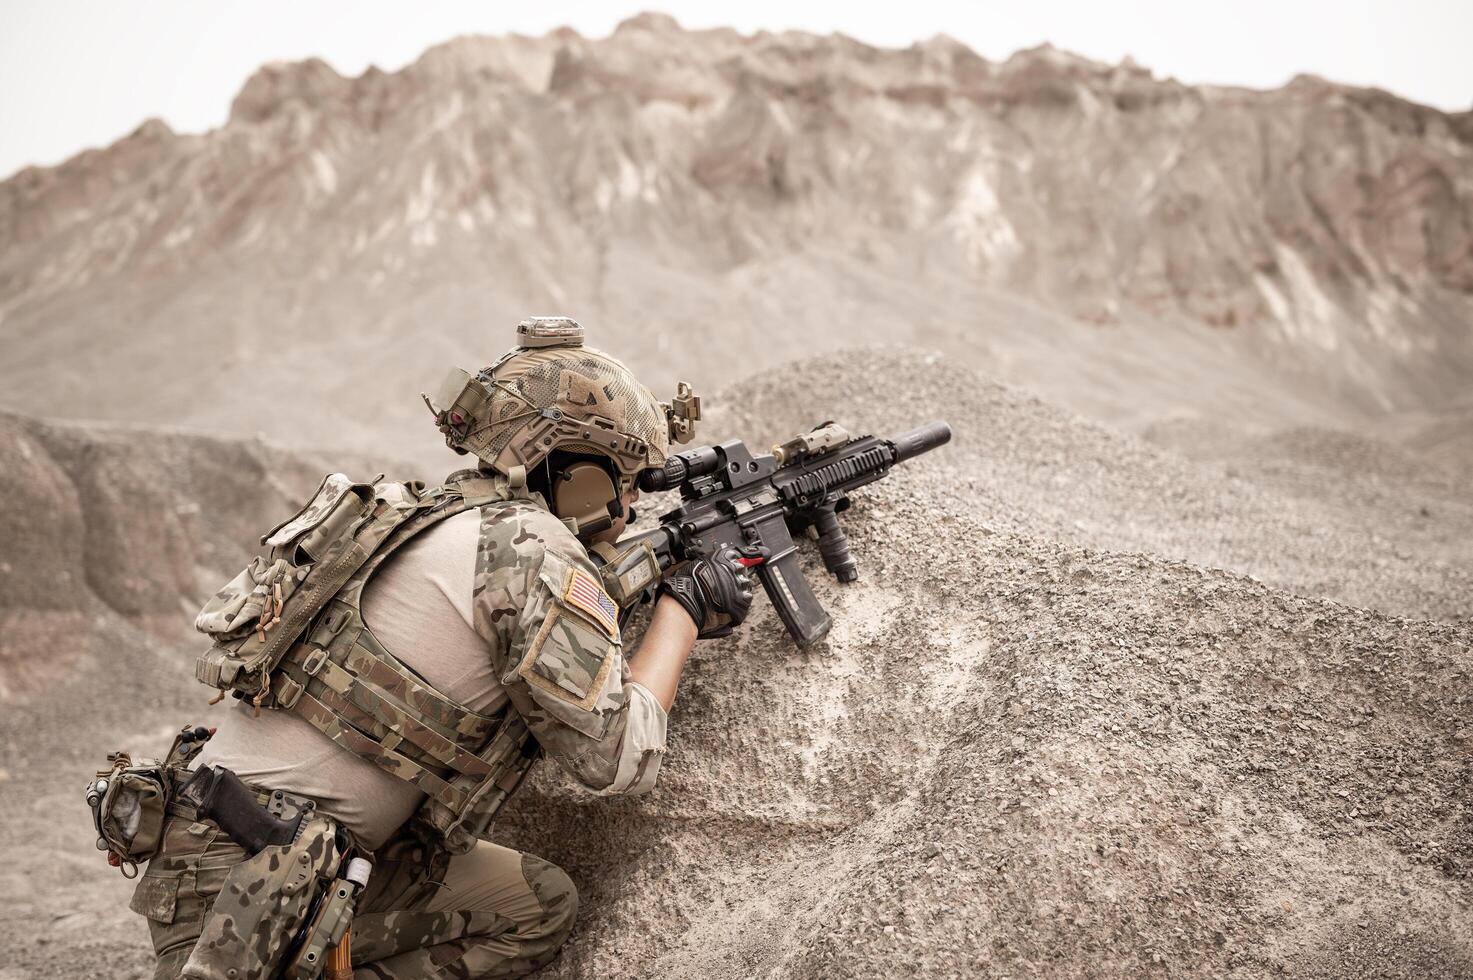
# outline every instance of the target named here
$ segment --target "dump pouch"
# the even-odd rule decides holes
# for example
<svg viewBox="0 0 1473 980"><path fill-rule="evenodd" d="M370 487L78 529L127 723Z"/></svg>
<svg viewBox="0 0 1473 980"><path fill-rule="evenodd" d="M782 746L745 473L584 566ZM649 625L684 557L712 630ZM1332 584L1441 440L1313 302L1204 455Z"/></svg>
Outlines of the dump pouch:
<svg viewBox="0 0 1473 980"><path fill-rule="evenodd" d="M306 574L306 569L296 569L283 559L270 560L256 555L248 566L207 602L196 618L195 629L223 642L245 637L264 623L271 626L278 605L283 605Z"/></svg>
<svg viewBox="0 0 1473 980"><path fill-rule="evenodd" d="M374 485L353 482L341 474L329 474L305 507L261 538L271 552L259 556L206 603L196 619L196 628L216 642L196 663L196 678L212 688L259 700L267 694L267 675L328 599L360 567L397 521L391 519L369 527L374 516L382 511L398 515L415 506L413 485L384 485L392 500L380 501Z"/></svg>
<svg viewBox="0 0 1473 980"><path fill-rule="evenodd" d="M370 484L354 483L341 474L329 474L312 499L298 513L260 538L262 544L271 547L270 555L253 557L251 564L208 601L196 618L196 629L222 642L245 637L253 630L268 632L278 619L283 605L314 566L332 554L334 542L349 536L353 526L367 516L375 499L374 489Z"/></svg>
<svg viewBox="0 0 1473 980"><path fill-rule="evenodd" d="M162 766L149 760L134 764L126 753L114 753L107 757L112 767L98 772L87 788L86 799L93 813L98 849L110 852L110 862L119 867L126 878L136 877L138 864L152 858L159 848L168 803L169 784Z"/></svg>

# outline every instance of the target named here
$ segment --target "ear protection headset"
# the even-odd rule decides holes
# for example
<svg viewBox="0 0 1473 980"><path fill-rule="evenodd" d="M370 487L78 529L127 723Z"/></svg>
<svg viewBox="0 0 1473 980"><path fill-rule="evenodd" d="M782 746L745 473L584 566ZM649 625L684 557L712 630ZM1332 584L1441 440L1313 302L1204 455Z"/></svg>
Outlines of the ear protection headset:
<svg viewBox="0 0 1473 980"><path fill-rule="evenodd" d="M611 526L623 512L622 502L613 478L604 466L593 462L576 462L552 474L552 509L560 518L576 520L577 533L580 537L601 532Z"/></svg>

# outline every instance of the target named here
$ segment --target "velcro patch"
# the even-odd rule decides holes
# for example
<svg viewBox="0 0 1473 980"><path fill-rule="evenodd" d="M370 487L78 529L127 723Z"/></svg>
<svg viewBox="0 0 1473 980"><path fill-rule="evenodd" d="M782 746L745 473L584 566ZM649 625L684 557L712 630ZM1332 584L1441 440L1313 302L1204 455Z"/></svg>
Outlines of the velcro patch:
<svg viewBox="0 0 1473 980"><path fill-rule="evenodd" d="M587 613L613 637L618 637L618 608L596 579L575 566L571 571L563 596L565 602Z"/></svg>

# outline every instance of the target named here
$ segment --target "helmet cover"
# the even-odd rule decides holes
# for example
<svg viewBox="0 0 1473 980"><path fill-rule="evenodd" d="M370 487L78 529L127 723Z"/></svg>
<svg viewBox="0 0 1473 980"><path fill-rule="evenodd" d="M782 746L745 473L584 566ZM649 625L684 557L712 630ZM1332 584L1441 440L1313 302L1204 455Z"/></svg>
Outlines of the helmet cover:
<svg viewBox="0 0 1473 980"><path fill-rule="evenodd" d="M700 413L699 398L682 382L672 405L659 402L620 361L605 353L583 346L583 327L569 317L531 317L518 324L518 345L474 377L464 370L452 370L433 397L424 396L448 445L457 452L474 454L493 469L517 480L557 449L608 458L619 472L621 492L628 489L643 469L663 466L672 441L689 441Z"/></svg>

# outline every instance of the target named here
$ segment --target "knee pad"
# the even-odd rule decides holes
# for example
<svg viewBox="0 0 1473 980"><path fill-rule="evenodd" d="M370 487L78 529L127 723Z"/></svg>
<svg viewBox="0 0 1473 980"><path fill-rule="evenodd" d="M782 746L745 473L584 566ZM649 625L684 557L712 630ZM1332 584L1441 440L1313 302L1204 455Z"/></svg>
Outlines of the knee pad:
<svg viewBox="0 0 1473 980"><path fill-rule="evenodd" d="M578 895L576 887L568 875L560 868L534 855L524 854L522 860L522 873L544 913L538 927L549 937L556 935L558 943L570 933L577 915Z"/></svg>

